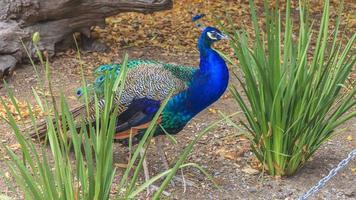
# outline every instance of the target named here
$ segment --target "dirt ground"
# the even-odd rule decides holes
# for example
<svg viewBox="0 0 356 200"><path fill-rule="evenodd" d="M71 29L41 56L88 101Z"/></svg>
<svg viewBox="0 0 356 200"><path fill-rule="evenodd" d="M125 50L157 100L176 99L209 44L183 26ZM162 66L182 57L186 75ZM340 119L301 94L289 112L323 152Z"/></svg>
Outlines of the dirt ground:
<svg viewBox="0 0 356 200"><path fill-rule="evenodd" d="M337 130L339 134L323 145L306 165L295 176L277 179L252 169L254 157L248 148L248 142L241 135L241 131L224 122L219 125L204 136L195 147L187 162L193 162L202 166L211 174L222 188L218 190L201 172L191 168L184 170L184 177L194 182L194 186L185 188L178 182L175 187L170 186L167 190L172 195L161 199L295 199L315 184L342 160L346 157L349 152L356 147L356 119L353 118ZM150 45L146 43L131 47L119 48L111 47L110 53L82 53L82 60L85 66L85 71L88 76L93 68L101 63L120 62L125 52L131 58L152 59L166 62L197 66L199 57L198 52L189 50L189 52L184 51L184 48L173 52L167 47ZM166 139L165 148L169 160L172 161L185 146L195 137L197 133L211 123L221 118L216 110L230 114L241 110L231 97L227 91L223 98L201 113L188 124L185 129L176 136L178 144L174 145ZM75 50L70 50L56 56L51 62L54 87L59 95L61 90L68 98L72 106L78 105L74 92L76 87L80 86L80 72L79 63L75 56ZM310 199L356 199L356 160L354 159L322 189ZM38 83L32 66L24 65L18 69L12 77L8 79L9 87L14 90L15 95L20 101L28 100L32 103L36 102L31 94L31 87L36 87ZM148 155L148 161L151 175L159 173L163 168L154 146L150 148ZM16 144L14 136L9 128L4 122L0 120L0 141L9 145ZM21 199L18 192L13 190L0 176L0 192L16 199ZM115 144L115 163L123 163L127 158L126 152L120 144ZM0 166L2 170L6 170L4 162L7 158L3 156L0 159ZM0 94L5 95L5 90L1 87ZM244 118L240 113L236 118ZM230 84L237 84L233 79ZM107 37L101 39L107 42ZM0 148L0 154L4 154Z"/></svg>

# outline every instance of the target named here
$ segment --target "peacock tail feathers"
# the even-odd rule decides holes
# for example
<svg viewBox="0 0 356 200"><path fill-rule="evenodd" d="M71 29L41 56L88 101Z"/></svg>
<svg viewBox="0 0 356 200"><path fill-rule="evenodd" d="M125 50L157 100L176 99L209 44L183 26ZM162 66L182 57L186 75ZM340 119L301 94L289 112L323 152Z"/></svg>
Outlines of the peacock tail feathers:
<svg viewBox="0 0 356 200"><path fill-rule="evenodd" d="M105 75L105 73L113 70L114 69L119 69L120 67L120 65L118 64L104 64L106 65L101 65L94 70L93 74L96 75Z"/></svg>

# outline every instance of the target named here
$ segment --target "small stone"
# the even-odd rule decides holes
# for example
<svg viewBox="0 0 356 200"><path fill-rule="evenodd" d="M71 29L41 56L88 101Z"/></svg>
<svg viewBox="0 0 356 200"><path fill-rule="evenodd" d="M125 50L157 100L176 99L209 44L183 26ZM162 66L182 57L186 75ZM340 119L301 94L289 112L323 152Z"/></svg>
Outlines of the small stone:
<svg viewBox="0 0 356 200"><path fill-rule="evenodd" d="M285 197L287 197L293 195L294 192L295 194L296 190L297 189L290 189L288 188L284 190Z"/></svg>
<svg viewBox="0 0 356 200"><path fill-rule="evenodd" d="M345 195L348 197L355 197L356 193L354 190L350 189L346 190L344 190L343 193Z"/></svg>
<svg viewBox="0 0 356 200"><path fill-rule="evenodd" d="M248 191L251 193L256 193L257 192L257 188L255 187L252 187L248 188Z"/></svg>

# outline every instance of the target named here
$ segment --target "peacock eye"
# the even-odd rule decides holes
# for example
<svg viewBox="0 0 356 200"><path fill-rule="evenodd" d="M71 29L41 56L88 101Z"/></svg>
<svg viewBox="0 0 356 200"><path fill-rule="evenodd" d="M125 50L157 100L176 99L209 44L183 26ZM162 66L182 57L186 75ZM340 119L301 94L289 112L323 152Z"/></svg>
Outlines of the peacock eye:
<svg viewBox="0 0 356 200"><path fill-rule="evenodd" d="M106 66L101 66L95 71L100 72L102 72L106 70Z"/></svg>
<svg viewBox="0 0 356 200"><path fill-rule="evenodd" d="M78 89L76 93L78 95L76 96L81 96L82 94L82 90L80 89Z"/></svg>
<svg viewBox="0 0 356 200"><path fill-rule="evenodd" d="M207 32L208 37L213 40L217 40L217 33L214 31L209 31L211 32Z"/></svg>

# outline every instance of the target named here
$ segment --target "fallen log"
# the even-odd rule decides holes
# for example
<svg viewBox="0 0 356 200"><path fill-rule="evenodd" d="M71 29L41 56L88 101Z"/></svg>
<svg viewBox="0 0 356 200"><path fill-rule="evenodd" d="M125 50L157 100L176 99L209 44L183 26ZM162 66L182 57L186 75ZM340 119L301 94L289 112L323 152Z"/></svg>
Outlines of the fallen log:
<svg viewBox="0 0 356 200"><path fill-rule="evenodd" d="M60 49L66 48L69 44L68 39L72 38L72 34L76 32L83 34L86 38L90 38L90 28L94 26L105 26L105 18L119 13L133 11L135 12L148 13L172 8L172 0L0 0L0 78L12 72L18 64L23 62L27 56L23 44L33 53L33 47L31 41L31 37L32 33L39 32L41 36L41 40L39 44L40 49L46 51L49 56L53 56Z"/></svg>

